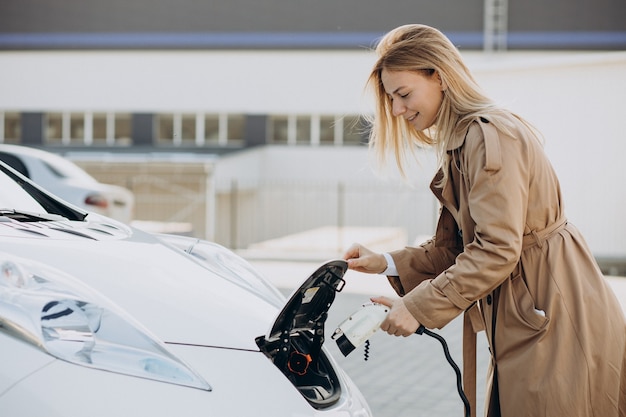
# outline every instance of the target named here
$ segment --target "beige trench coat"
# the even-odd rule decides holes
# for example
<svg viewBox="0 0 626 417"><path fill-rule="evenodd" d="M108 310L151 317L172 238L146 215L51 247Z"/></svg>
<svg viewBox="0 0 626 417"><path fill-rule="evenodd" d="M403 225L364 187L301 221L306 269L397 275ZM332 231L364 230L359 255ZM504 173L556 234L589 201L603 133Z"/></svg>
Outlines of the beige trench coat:
<svg viewBox="0 0 626 417"><path fill-rule="evenodd" d="M485 409L488 416L497 416L499 407L503 417L546 416L592 416L601 417L626 416L626 322L618 301L599 270L581 234L565 219L558 180L539 143L529 135L526 127L512 117L516 127L515 137L506 136L483 118L471 124L466 135L452 141L447 150L452 158L448 180L442 190L435 186L438 175L430 186L442 205L435 237L421 246L392 252L399 275L388 279L415 318L428 328L441 328L466 310L465 329L485 330L492 355L492 362L488 377L488 397ZM466 391L476 390L472 355L476 340L466 334L464 338L464 384ZM469 392L470 399L475 403L475 394Z"/></svg>

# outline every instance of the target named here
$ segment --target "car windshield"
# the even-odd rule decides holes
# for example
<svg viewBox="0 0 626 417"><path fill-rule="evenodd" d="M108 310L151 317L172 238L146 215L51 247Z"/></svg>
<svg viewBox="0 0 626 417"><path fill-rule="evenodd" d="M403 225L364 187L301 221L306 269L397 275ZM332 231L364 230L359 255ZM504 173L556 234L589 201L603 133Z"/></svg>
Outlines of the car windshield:
<svg viewBox="0 0 626 417"><path fill-rule="evenodd" d="M0 208L7 209L11 209L23 211L42 213L47 211L31 196L25 191L12 179L2 172L0 172L0 193Z"/></svg>

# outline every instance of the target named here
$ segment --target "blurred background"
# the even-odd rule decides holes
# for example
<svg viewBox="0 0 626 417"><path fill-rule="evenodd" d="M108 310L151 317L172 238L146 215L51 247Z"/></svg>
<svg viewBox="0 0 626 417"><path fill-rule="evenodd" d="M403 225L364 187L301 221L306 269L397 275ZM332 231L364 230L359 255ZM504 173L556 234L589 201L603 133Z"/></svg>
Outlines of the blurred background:
<svg viewBox="0 0 626 417"><path fill-rule="evenodd" d="M0 158L67 200L150 231L182 234L215 241L240 253L287 293L323 261L336 257L355 240L375 250L390 250L422 240L434 232L438 206L428 187L437 165L433 153L421 150L406 182L394 170L374 175L367 147L367 127L360 116L372 112L372 102L364 87L375 58L371 48L384 33L404 23L424 23L439 28L455 43L484 90L501 104L519 113L543 132L546 150L561 180L568 218L582 230L605 275L626 275L626 186L624 113L626 109L626 1L622 0L392 0L381 3L356 0L206 0L1 0L0 5ZM399 341L379 333L372 338L372 356L366 367L360 352L344 359L330 342L328 347L366 395L375 415L451 415L461 410L453 379L437 346L417 337ZM357 277L330 310L330 326L341 321L372 294L392 294L381 277ZM442 330L456 359L462 354L458 319ZM486 369L488 354L484 338L479 338L479 370ZM484 375L479 371L479 408L484 398Z"/></svg>
<svg viewBox="0 0 626 417"><path fill-rule="evenodd" d="M561 179L568 217L583 231L605 274L626 274L626 216L621 215L626 202L626 172L622 160L626 150L623 122L626 105L626 3L622 0L467 0L364 2L360 0L320 0L313 2L289 0L231 0L227 2L172 0L5 0L0 3L0 142L44 150L62 156L100 182L120 186L133 192L132 211L124 220L148 231L185 234L215 241L254 259L329 259L357 240L375 249L390 250L433 234L438 206L427 187L435 170L434 154L423 150L406 183L394 171L375 176L367 149L367 127L360 116L373 109L364 85L375 58L371 49L382 34L403 23L424 23L441 29L458 47L486 93L535 124L545 136L546 149Z"/></svg>

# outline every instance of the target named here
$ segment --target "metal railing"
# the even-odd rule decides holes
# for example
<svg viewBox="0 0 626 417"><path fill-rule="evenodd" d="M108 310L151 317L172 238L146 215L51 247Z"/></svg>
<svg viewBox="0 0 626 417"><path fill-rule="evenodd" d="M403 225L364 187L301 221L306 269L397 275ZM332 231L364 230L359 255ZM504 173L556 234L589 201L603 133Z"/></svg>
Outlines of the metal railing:
<svg viewBox="0 0 626 417"><path fill-rule="evenodd" d="M430 234L434 231L438 205L429 190L417 190L402 184L331 181L245 181L234 179L217 182L213 179L212 165L204 163L105 161L74 160L100 181L124 186L134 193L136 202L134 216L136 223L152 231L174 232L211 240L233 249L245 249L256 243L322 227L348 228L361 227L401 228L411 242L418 235Z"/></svg>
<svg viewBox="0 0 626 417"><path fill-rule="evenodd" d="M234 249L244 249L254 243L315 229L330 227L340 229L354 227L382 227L403 229L410 239L418 235L428 234L434 231L437 208L434 198L425 191L417 191L406 186L396 185L333 181L323 182L301 181L281 181L261 182L247 185L233 180L228 187L221 186L217 198L217 224L215 240Z"/></svg>

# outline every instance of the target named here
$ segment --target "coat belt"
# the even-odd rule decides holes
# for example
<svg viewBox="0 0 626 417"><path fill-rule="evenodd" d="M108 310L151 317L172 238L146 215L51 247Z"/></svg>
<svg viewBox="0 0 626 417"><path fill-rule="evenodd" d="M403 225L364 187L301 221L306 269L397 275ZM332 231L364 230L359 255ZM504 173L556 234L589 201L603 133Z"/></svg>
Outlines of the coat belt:
<svg viewBox="0 0 626 417"><path fill-rule="evenodd" d="M523 236L522 243L522 251L531 247L536 246L542 247L544 242L554 234L561 230L566 226L567 222L567 218L562 218L557 221L544 229L539 231L534 230L527 234Z"/></svg>

